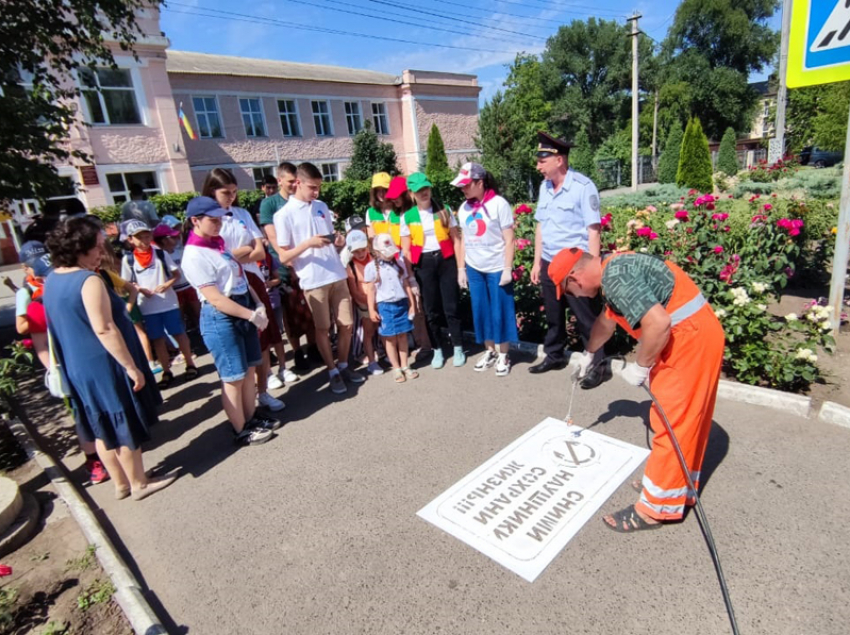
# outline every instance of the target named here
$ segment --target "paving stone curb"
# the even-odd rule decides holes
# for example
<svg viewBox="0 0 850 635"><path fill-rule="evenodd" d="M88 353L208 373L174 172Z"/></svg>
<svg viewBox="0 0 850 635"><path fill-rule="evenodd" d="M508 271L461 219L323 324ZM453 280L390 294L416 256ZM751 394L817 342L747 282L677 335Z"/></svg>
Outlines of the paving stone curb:
<svg viewBox="0 0 850 635"><path fill-rule="evenodd" d="M73 483L67 478L65 472L50 455L43 452L26 426L18 418L4 418L4 421L31 459L35 459L48 477L67 506L89 543L95 547L95 553L102 567L111 580L116 589L114 597L124 613L136 635L168 635L167 631L162 625L144 597L143 591L135 577L124 562L88 505L83 499Z"/></svg>
<svg viewBox="0 0 850 635"><path fill-rule="evenodd" d="M836 403L827 401L823 403L818 413L818 420L850 429L850 408L840 405Z"/></svg>

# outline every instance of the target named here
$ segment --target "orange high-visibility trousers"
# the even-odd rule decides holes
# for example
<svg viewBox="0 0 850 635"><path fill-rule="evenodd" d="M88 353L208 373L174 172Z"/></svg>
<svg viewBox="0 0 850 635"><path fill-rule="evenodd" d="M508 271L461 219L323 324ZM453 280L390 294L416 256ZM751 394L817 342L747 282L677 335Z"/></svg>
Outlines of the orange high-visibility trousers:
<svg viewBox="0 0 850 635"><path fill-rule="evenodd" d="M706 304L697 312L672 328L669 341L650 374L650 388L666 414L678 441L696 487L699 488L700 474L711 427L724 351L725 337L722 328L711 307ZM674 447L656 406L652 404L650 420L654 436L642 483L643 487L637 509L648 516L658 520L677 520L683 517L685 506L695 504L693 492L690 492Z"/></svg>

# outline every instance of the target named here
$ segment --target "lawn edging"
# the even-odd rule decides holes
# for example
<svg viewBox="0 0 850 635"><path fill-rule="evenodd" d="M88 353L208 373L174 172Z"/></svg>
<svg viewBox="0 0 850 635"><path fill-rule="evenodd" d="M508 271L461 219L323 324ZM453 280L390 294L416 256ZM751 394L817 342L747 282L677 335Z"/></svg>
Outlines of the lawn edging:
<svg viewBox="0 0 850 635"><path fill-rule="evenodd" d="M818 413L818 419L824 422L850 429L850 408L836 403L827 401L823 403Z"/></svg>
<svg viewBox="0 0 850 635"><path fill-rule="evenodd" d="M136 635L167 635L167 631L157 617L145 598L142 588L119 554L92 511L65 472L50 455L42 450L26 425L18 417L4 417L5 423L31 459L35 459L49 479L68 508L88 542L95 547L95 553L103 569L109 577L116 590L114 596Z"/></svg>

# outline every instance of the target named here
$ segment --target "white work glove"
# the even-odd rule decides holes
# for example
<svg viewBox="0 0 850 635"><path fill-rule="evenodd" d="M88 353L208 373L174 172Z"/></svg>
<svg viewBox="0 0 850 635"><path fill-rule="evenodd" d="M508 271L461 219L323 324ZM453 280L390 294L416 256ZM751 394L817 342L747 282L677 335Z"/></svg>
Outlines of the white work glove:
<svg viewBox="0 0 850 635"><path fill-rule="evenodd" d="M642 386L648 379L651 368L641 366L635 362L627 363L622 373L623 379L628 383L634 386Z"/></svg>
<svg viewBox="0 0 850 635"><path fill-rule="evenodd" d="M504 286L509 285L513 281L512 272L510 269L503 269L500 279L499 284L500 286Z"/></svg>
<svg viewBox="0 0 850 635"><path fill-rule="evenodd" d="M579 354L574 354L570 361L574 358L578 365L578 379L582 379L586 376L589 369L592 364L594 356L587 351L584 351Z"/></svg>
<svg viewBox="0 0 850 635"><path fill-rule="evenodd" d="M264 306L261 306L256 309L253 312L248 321L256 326L258 330L262 331L268 326L269 320Z"/></svg>
<svg viewBox="0 0 850 635"><path fill-rule="evenodd" d="M464 289L468 289L468 284L467 273L465 268L459 268L458 271L458 284L460 288Z"/></svg>

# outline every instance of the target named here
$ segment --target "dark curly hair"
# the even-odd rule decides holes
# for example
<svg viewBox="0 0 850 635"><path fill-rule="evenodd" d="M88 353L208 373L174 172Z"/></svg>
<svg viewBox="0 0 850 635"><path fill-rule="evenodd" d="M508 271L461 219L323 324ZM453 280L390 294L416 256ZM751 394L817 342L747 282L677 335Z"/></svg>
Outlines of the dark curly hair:
<svg viewBox="0 0 850 635"><path fill-rule="evenodd" d="M101 231L100 227L88 217L77 217L58 224L54 230L47 235L46 245L51 255L53 267L77 267L79 257L96 247L98 235Z"/></svg>

